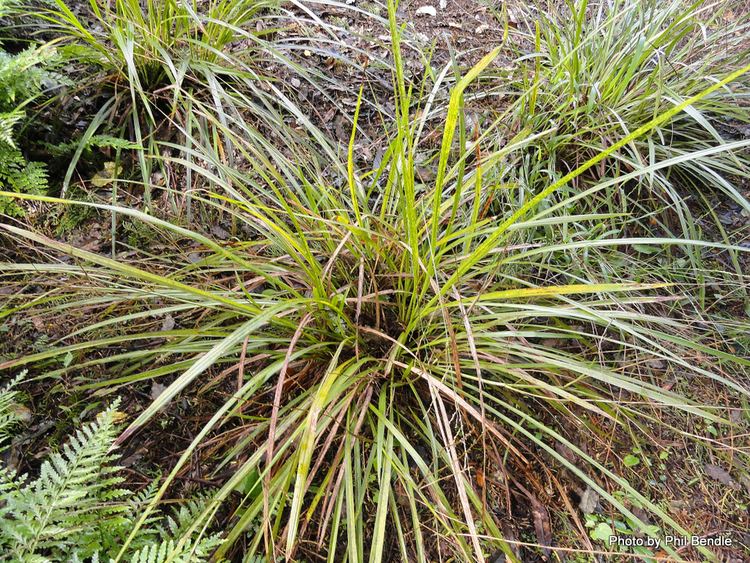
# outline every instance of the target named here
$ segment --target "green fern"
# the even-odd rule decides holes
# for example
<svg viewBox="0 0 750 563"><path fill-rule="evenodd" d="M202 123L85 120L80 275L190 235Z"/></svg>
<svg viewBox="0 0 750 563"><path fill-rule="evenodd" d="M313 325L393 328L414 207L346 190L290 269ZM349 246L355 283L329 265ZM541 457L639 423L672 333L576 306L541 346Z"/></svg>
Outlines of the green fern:
<svg viewBox="0 0 750 563"><path fill-rule="evenodd" d="M40 162L27 162L20 151L12 144L3 141L5 130L2 116L0 116L0 190L39 195L44 194L48 187L46 167ZM0 214L15 216L22 216L25 212L20 205L10 198L0 198Z"/></svg>
<svg viewBox="0 0 750 563"><path fill-rule="evenodd" d="M115 457L106 453L116 436L115 420L116 410L113 406L100 415L96 421L86 425L70 437L62 452L52 454L49 459L42 464L39 477L31 483L24 476L17 480L15 493L4 499L10 518L6 518L3 527L13 541L13 551L20 561L27 560L40 553L66 553L80 549L96 551L103 547L97 543L98 530L107 519L123 509L117 503L126 493L115 488L123 479L113 475L119 468L107 466Z"/></svg>
<svg viewBox="0 0 750 563"><path fill-rule="evenodd" d="M0 453L5 449L5 442L11 437L11 433L23 418L22 411L18 401L19 393L13 389L19 382L24 375L23 373L0 389Z"/></svg>
<svg viewBox="0 0 750 563"><path fill-rule="evenodd" d="M116 423L120 416L116 403L71 435L61 451L52 454L42 464L37 478L33 480L0 465L0 554L0 560L25 562L84 561L113 561L121 550L144 506L153 500L157 489L156 481L137 495L121 487L124 478L117 475L120 469L113 464L117 456L111 452L118 431ZM136 536L130 541L124 561L149 563L206 561L222 541L218 535L196 536L189 530L194 518L205 506L205 498L189 500L168 516L157 515L149 519ZM13 416L19 394L8 386L0 390L0 447L18 421Z"/></svg>
<svg viewBox="0 0 750 563"><path fill-rule="evenodd" d="M195 561L203 561L209 558L213 550L217 548L221 542L216 536L212 536L203 540L196 542L188 542L182 546L176 545L172 539L162 541L160 544L156 544L145 547L134 554L130 560L131 563L160 563L164 562L185 563L189 563Z"/></svg>
<svg viewBox="0 0 750 563"><path fill-rule="evenodd" d="M43 145L45 149L51 156L56 157L69 156L78 150L85 154L89 153L96 148L101 148L127 150L136 150L142 148L138 144L125 139L105 134L98 134L69 141L55 144L47 143Z"/></svg>
<svg viewBox="0 0 750 563"><path fill-rule="evenodd" d="M16 147L13 135L14 126L24 117L24 113L17 110L15 110L10 112L0 113L0 142L14 148Z"/></svg>
<svg viewBox="0 0 750 563"><path fill-rule="evenodd" d="M44 195L48 189L48 180L45 166L41 163L27 161L15 140L14 133L15 128L26 115L21 109L40 94L45 82L64 83L65 79L47 70L56 57L55 51L46 46L39 48L30 48L12 56L0 49L0 190L37 195ZM102 147L123 148L127 149L138 148L138 145L106 135L96 135L87 141L85 148ZM10 198L0 198L0 214L15 216L23 216L24 210L18 202ZM79 143L64 143L55 149L49 151L52 156L64 154L77 148ZM8 3L4 0L0 0L0 15L8 10Z"/></svg>
<svg viewBox="0 0 750 563"><path fill-rule="evenodd" d="M41 47L39 48L29 48L17 54L11 54L0 50L0 107L4 110L10 107L25 103L26 101L35 97L41 92L44 81L53 77L45 68L55 57L55 51L49 47Z"/></svg>
<svg viewBox="0 0 750 563"><path fill-rule="evenodd" d="M49 72L46 67L56 58L54 50L48 46L39 48L29 48L17 54L10 54L0 49L0 190L40 195L47 191L48 183L44 165L36 162L27 162L16 142L14 134L15 127L26 116L22 109L42 92L44 81L60 82L61 78ZM0 214L15 216L23 216L23 209L16 203L7 198L0 198ZM0 17L7 15L13 4L5 0L0 0Z"/></svg>

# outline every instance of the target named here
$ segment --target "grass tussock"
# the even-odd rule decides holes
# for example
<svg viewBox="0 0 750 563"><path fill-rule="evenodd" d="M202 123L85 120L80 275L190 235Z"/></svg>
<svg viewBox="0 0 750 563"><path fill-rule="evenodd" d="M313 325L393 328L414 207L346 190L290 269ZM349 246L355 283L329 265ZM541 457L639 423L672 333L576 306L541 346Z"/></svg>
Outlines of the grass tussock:
<svg viewBox="0 0 750 563"><path fill-rule="evenodd" d="M750 53L747 37L748 18L731 14L729 2L615 2L612 6L587 1L540 8L540 20L526 32L536 54L526 62L525 90L513 114L519 127L549 133L529 148L522 179L532 193L650 121L653 117L720 81L729 69L740 68ZM668 233L698 239L701 230L694 217L695 206L705 208L710 194L718 192L750 211L750 206L738 183L750 173L745 141L734 127L748 124L749 85L746 76L689 105L685 111L611 154L586 176L571 185L570 190L589 191L585 199L574 200L579 207L589 201L595 209L647 218ZM589 189L601 179L620 179L599 192ZM625 181L632 172L638 176Z"/></svg>

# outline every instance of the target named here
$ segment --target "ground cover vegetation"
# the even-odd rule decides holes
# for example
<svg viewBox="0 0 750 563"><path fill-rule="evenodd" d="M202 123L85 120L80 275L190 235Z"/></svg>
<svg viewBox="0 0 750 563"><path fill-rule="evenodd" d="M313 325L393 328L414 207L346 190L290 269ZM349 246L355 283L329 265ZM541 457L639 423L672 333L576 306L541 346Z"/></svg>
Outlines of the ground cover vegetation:
<svg viewBox="0 0 750 563"><path fill-rule="evenodd" d="M254 2L130 2L77 4L55 1L14 7L5 30L15 49L8 64L27 56L25 87L7 96L8 136L0 140L29 167L11 126L36 127L55 108L84 122L46 149L65 163L43 188L1 184L6 216L0 224L1 372L8 383L0 395L2 549L7 560L196 561L467 561L742 560L750 554L747 531L750 339L748 335L749 21L733 3L640 1L523 3L501 9L469 1L500 32L476 54L426 43L410 18L412 3ZM665 536L731 537L731 545L670 546ZM660 546L611 544L614 535Z"/></svg>
<svg viewBox="0 0 750 563"><path fill-rule="evenodd" d="M20 52L12 54L0 49L0 188L6 191L35 194L45 193L47 182L44 166L37 162L28 162L17 145L14 130L25 116L24 107L32 103L41 92L45 80L53 80L52 75L44 70L45 63L49 63L53 55L49 49L30 47ZM4 198L0 200L0 212L9 215L17 215L21 213L21 209L12 199ZM13 6L10 2L4 1L0 3L0 17L5 16Z"/></svg>
<svg viewBox="0 0 750 563"><path fill-rule="evenodd" d="M41 464L37 479L30 481L27 475L18 475L11 469L4 467L0 479L0 494L3 502L0 544L4 552L19 560L50 561L72 561L107 560L119 552L121 543L129 534L141 508L147 504L156 490L155 486L148 487L136 495L127 489L118 488L125 478L115 475L119 468L109 464L116 458L110 452L118 430L116 422L121 415L114 404L70 436L63 448ZM206 561L220 541L217 535L204 536L196 543L183 533L202 505L194 498L166 517L158 514L148 520L131 544L127 560L139 562L156 561ZM0 445L6 447L12 428L28 416L19 400L19 393L13 389L16 379L0 392Z"/></svg>

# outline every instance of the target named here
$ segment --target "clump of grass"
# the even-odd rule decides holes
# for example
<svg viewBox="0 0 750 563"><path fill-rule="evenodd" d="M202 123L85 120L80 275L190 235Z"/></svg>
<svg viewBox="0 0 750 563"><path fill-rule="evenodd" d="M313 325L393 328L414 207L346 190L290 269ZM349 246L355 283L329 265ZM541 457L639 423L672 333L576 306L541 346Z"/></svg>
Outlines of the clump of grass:
<svg viewBox="0 0 750 563"><path fill-rule="evenodd" d="M100 128L135 142L146 207L151 208L152 175L158 155L157 143L173 139L186 149L181 156L190 160L190 144L195 136L202 142L222 143L225 159L234 162L237 150L221 131L229 129L238 130L246 143L272 136L279 147L296 134L288 124L289 115L300 112L260 69L270 66L285 67L290 75L313 81L312 76L295 64L273 44L274 27L261 25L279 3L274 0L223 1L197 4L172 0L154 0L143 4L137 0L120 0L103 4L92 0L83 16L76 15L65 0L54 0L51 7L36 14L44 21L45 31L71 63L82 65L77 88L89 96L100 97L99 109L82 138L63 182L62 192L65 196L80 154Z"/></svg>
<svg viewBox="0 0 750 563"><path fill-rule="evenodd" d="M191 64L220 64L228 47L242 38L250 27L254 28L261 14L279 3L275 0L245 0L238 2L221 1L198 5L172 0L149 1L144 5L137 1L123 0L102 5L94 0L88 3L89 12L79 19L64 0L54 0L52 8L41 14L53 27L51 31L66 41L68 51L101 68L104 73L100 77L112 87L127 90L133 85L147 93L174 84L180 73L190 68ZM187 74L186 80L196 78Z"/></svg>
<svg viewBox="0 0 750 563"><path fill-rule="evenodd" d="M658 0L601 2L584 0L560 5L549 3L538 5L536 24L525 36L536 52L526 63L524 94L513 112L518 127L551 132L530 148L522 182L533 193L658 115L720 80L750 57L750 29L746 17L723 18L731 3L700 0L687 4L679 0L663 2ZM700 235L693 211L696 206L706 208L708 194L717 191L750 211L750 204L737 188L736 181L750 177L750 164L743 144L730 147L731 124L747 124L750 86L744 78L690 105L685 111L613 153L597 167L571 185L570 190L584 191L599 179L615 178L638 171L637 180L618 183L575 203L579 207L586 201L593 202L594 209L636 214L646 228L658 224L663 231L698 239ZM698 151L724 146L719 152L702 155ZM668 160L672 165L654 168ZM666 216L652 213L667 210Z"/></svg>
<svg viewBox="0 0 750 563"><path fill-rule="evenodd" d="M492 152L484 153L479 141L453 149L463 93L498 53L492 52L458 81L450 98L434 181L420 182L415 171L428 108L416 117L404 78L394 4L389 3L395 71L395 116L383 160L374 169L357 167L355 125L344 163L322 148L301 160L268 144L256 147L257 165L250 173L231 166L216 143L194 143L190 163L168 156L164 160L183 163L205 186L204 203L219 206L250 234L228 245L133 209L86 204L130 216L200 245L201 258L151 256L142 264L110 259L9 224L2 227L6 235L75 257L77 264L2 264L8 275L67 276L66 284L17 305L56 313L91 307L109 316L84 325L46 351L3 362L0 370L32 365L42 378L106 368L113 376L100 381L78 380L79 389L107 390L159 378L173 378L162 394L131 423L119 442L129 439L181 393L205 390L232 378L233 393L196 435L160 489L159 497L211 435L229 428L213 474L231 470L231 475L187 533L202 529L234 492L240 492L219 557L241 541L245 556L302 557L308 549L336 561L428 560L435 554L463 561L484 561L498 549L511 561L520 560L504 533L476 467L506 490L527 490L532 506L543 493L528 475L551 462L594 492L635 532L656 536L687 533L665 509L624 478L627 459L602 461L568 437L567 429L580 424L596 438L599 420L624 440L647 439L653 409L671 409L719 425L726 424L718 410L665 389L663 372L639 373L642 361L659 360L700 380L711 379L737 395L750 395L746 385L725 374L745 370L750 361L676 335L676 323L647 309L677 292L646 271L634 276L628 262L604 271L598 266L632 240L591 234L613 214L585 212L560 217L539 208L549 195L558 194L563 208L577 197L563 188L586 172L750 70L744 67L655 116L526 200L497 202L498 181L530 139L522 134ZM642 245L713 245L706 242L635 238ZM549 547L543 511L536 509L538 542ZM658 523L655 528L632 511L636 503ZM167 329L158 320L168 315L173 321ZM561 231L573 232L572 240L558 238ZM705 362L687 361L699 353Z"/></svg>

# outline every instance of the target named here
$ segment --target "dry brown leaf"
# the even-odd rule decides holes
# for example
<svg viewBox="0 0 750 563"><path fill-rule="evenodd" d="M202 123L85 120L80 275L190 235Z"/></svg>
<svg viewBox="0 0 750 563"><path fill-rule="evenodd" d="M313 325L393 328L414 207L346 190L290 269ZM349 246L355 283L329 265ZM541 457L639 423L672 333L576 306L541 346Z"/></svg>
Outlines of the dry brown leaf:
<svg viewBox="0 0 750 563"><path fill-rule="evenodd" d="M728 471L719 466L711 464L704 464L704 471L707 476L723 484L732 488L738 488L738 484L731 476Z"/></svg>

